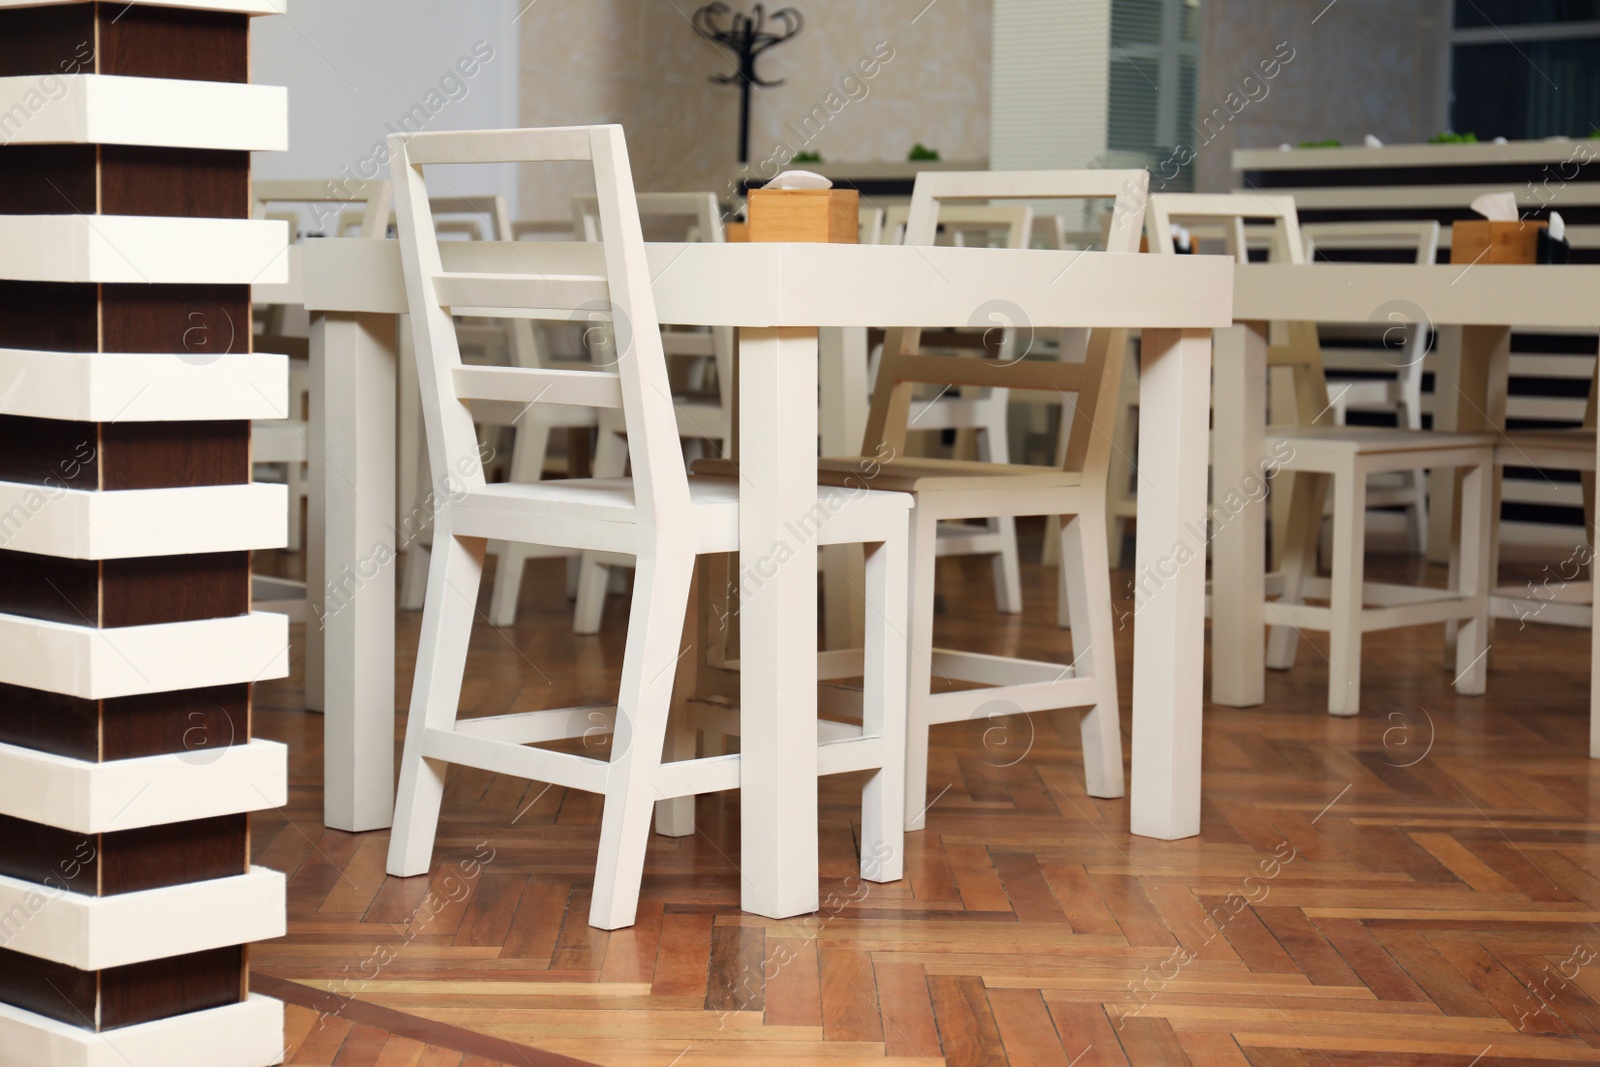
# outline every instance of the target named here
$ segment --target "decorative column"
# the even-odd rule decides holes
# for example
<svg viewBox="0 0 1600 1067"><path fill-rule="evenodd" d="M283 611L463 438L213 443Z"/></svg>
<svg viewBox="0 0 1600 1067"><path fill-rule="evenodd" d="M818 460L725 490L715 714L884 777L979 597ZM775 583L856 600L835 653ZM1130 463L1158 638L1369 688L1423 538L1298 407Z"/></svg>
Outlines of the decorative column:
<svg viewBox="0 0 1600 1067"><path fill-rule="evenodd" d="M248 993L248 943L285 933L285 878L250 864L250 812L286 803L286 749L251 737L251 683L288 673L287 617L250 611L250 552L285 544L285 487L251 483L251 421L288 415L286 357L252 353L250 284L286 281L285 223L250 220L250 151L287 147L286 91L249 85L249 16L282 10L282 0L170 0L169 4L0 0L0 1067L263 1067L282 1059L282 1005Z"/></svg>

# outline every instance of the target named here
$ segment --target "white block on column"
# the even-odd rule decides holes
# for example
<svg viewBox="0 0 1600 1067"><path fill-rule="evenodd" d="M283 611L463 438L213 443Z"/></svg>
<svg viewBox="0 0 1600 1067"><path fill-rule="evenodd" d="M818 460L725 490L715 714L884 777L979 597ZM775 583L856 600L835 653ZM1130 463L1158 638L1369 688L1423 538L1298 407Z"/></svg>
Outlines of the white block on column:
<svg viewBox="0 0 1600 1067"><path fill-rule="evenodd" d="M64 214L0 216L0 278L11 280L123 284L224 284L283 283L288 280L287 221L269 220Z"/></svg>
<svg viewBox="0 0 1600 1067"><path fill-rule="evenodd" d="M62 488L59 481L52 487L0 481L0 548L60 558L102 560L280 548L286 539L288 486L280 484L262 483L134 490L102 491Z"/></svg>
<svg viewBox="0 0 1600 1067"><path fill-rule="evenodd" d="M248 1067L265 1067L282 1062L284 1047L284 1011L281 1002L253 994L241 1003L97 1034L0 1003L0 1067Z"/></svg>
<svg viewBox="0 0 1600 1067"><path fill-rule="evenodd" d="M286 928L286 879L282 873L254 867L247 874L111 896L88 896L0 875L0 947L89 972L284 936Z"/></svg>
<svg viewBox="0 0 1600 1067"><path fill-rule="evenodd" d="M195 335L196 350L182 353L73 353L0 348L0 414L90 422L190 421L200 414L211 420L280 419L290 416L287 355L230 350L247 344L248 323L205 325L205 336Z"/></svg>
<svg viewBox="0 0 1600 1067"><path fill-rule="evenodd" d="M100 629L0 614L0 682L87 699L100 699L280 678L288 675L288 622L285 616L264 612L232 617L153 625Z"/></svg>
<svg viewBox="0 0 1600 1067"><path fill-rule="evenodd" d="M288 149L287 89L277 86L80 73L0 77L0 114L29 116L16 125L6 144L103 144L253 151L279 151Z"/></svg>
<svg viewBox="0 0 1600 1067"><path fill-rule="evenodd" d="M180 753L99 763L79 760L0 743L0 814L86 834L132 829L279 807L287 802L287 748L281 743L257 739L247 744L197 749Z"/></svg>

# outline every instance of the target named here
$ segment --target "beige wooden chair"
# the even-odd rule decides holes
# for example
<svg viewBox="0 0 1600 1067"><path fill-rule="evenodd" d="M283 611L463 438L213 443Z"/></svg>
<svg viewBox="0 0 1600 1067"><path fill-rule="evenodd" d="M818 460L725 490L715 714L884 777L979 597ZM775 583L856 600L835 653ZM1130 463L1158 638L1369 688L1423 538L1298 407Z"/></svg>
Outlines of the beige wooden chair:
<svg viewBox="0 0 1600 1067"><path fill-rule="evenodd" d="M1088 709L1081 722L1087 791L1097 797L1123 796L1124 782L1104 504L1109 437L1095 428L1109 421L1126 344L1124 330L1095 331L1081 362L1042 360L1012 362L980 356L928 355L920 347L921 330L896 328L886 340L861 457L822 459L821 476L829 485L860 485L868 463L873 487L911 493L916 501L912 522L912 576L906 790L907 829L922 828L928 799L928 733L931 725L1052 709ZM1066 665L934 648L936 530L941 520L1062 515L1060 591L1071 613L1074 660ZM917 391L925 385L1000 389L1021 388L1071 395L1075 413L1065 462L1061 468L906 455L905 447ZM907 228L907 244L933 245L944 199L1021 200L1104 198L1118 201L1112 247L1137 246L1145 171L988 172L983 174L924 172L917 177ZM847 650L824 653L820 675L827 680L859 675L862 653ZM977 683L978 688L934 691L933 677Z"/></svg>
<svg viewBox="0 0 1600 1067"><path fill-rule="evenodd" d="M1268 666L1279 670L1293 667L1301 628L1329 632L1329 713L1342 716L1359 712L1362 644L1364 632L1453 621L1463 622L1456 647L1456 690L1464 695L1481 695L1485 689L1494 437L1487 434L1449 434L1403 428L1334 426L1315 323L1288 323L1286 343L1269 346L1268 366L1290 368L1298 425L1268 427L1267 454L1282 458L1280 470L1295 474L1284 545L1283 594L1269 609ZM1459 469L1464 472L1462 520L1450 588L1443 590L1370 582L1364 580L1367 483L1371 475L1420 468ZM1223 220L1231 253L1245 248L1245 220L1267 221L1273 226L1274 244L1294 265L1307 263L1293 198L1259 195L1158 194L1150 198L1147 217L1151 248L1171 253L1173 220ZM1334 496L1332 576L1325 580L1316 575L1317 550L1329 482ZM1214 597L1252 595L1250 590L1215 588ZM1308 598L1327 599L1327 606L1306 604Z"/></svg>
<svg viewBox="0 0 1600 1067"><path fill-rule="evenodd" d="M1009 421L1010 389L1004 388L968 387L953 390L948 384L925 390L911 401L908 429L919 434L955 431L955 457L1002 464L1010 463ZM1009 615L1022 611L1020 559L1013 517L986 517L981 527L968 522L947 522L938 527L937 555L942 556L984 555L993 561L996 610ZM937 228L929 244L986 247L1026 248L1033 228L1033 209L1028 204L940 205ZM980 329L923 337L924 350L968 355L994 346L994 331L987 323ZM1023 341L1017 329L1002 327L995 357L1009 364L1029 354L1019 346L1032 344L1033 330L1026 330ZM898 203L887 208L883 237L884 243L906 243L911 205ZM878 367L869 368L874 381Z"/></svg>
<svg viewBox="0 0 1600 1067"><path fill-rule="evenodd" d="M589 922L606 929L630 925L635 919L652 810L664 800L658 819L668 832L683 832L670 801L738 786L739 755L662 761L695 557L738 549L738 485L727 480L686 477L649 273L620 126L396 135L390 142L406 288L416 346L430 465L451 487L438 516L387 870L401 878L428 873L450 763L605 795ZM487 538L621 552L637 557L637 576L616 707L557 709L462 720L458 710ZM444 270L422 170L424 165L554 161L592 161L605 240L593 246L592 274L452 273ZM904 622L907 497L892 493L820 490L819 504L835 516L826 529L869 542L868 593L873 603L867 710L862 730L829 746L850 748L849 768L872 770L863 791L862 836L863 878L897 881L902 864ZM632 478L489 484L484 480L470 400L621 409L627 422ZM494 318L603 311L615 327L617 360L605 372L468 366L461 359L452 314L463 307ZM613 727L608 761L536 746L543 742L592 735L601 720Z"/></svg>

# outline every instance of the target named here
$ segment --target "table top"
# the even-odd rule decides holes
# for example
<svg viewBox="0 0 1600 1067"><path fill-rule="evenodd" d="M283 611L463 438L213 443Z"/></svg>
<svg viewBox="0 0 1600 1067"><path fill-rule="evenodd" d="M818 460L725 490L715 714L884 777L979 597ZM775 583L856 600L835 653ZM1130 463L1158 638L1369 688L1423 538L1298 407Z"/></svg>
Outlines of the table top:
<svg viewBox="0 0 1600 1067"><path fill-rule="evenodd" d="M830 244L709 244L655 243L646 245L659 318L668 323L757 327L966 326L1104 327L1209 329L1231 324L1233 266L1223 257L1174 257L1090 252ZM292 249L290 284L256 287L253 298L264 303L303 303L309 310L397 314L406 311L398 241L349 238L309 240ZM451 271L556 275L599 273L600 246L590 242L441 242L444 265Z"/></svg>
<svg viewBox="0 0 1600 1067"><path fill-rule="evenodd" d="M1476 325L1559 328L1600 328L1600 265L1450 265L1317 263L1305 265L1277 264L1234 264L1234 316L1237 321L1300 321L1356 323L1423 322L1433 325Z"/></svg>

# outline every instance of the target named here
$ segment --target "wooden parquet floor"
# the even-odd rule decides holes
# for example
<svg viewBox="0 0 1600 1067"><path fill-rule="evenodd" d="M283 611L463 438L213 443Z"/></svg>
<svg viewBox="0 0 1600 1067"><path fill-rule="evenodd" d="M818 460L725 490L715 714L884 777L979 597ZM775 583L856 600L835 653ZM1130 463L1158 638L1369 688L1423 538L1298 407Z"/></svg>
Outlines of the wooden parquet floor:
<svg viewBox="0 0 1600 1067"><path fill-rule="evenodd" d="M886 887L855 881L858 780L828 779L822 789L823 912L779 922L740 913L737 796L701 797L695 837L651 841L637 926L609 934L586 926L599 798L472 771L456 771L448 789L434 875L402 882L383 874L387 835L328 832L320 828L321 720L303 711L299 676L257 687L256 732L292 745L291 803L255 817L256 862L290 872L289 936L253 949L256 988L291 1001L287 1063L357 1065L604 1064L631 1067L707 1064L1193 1065L1200 1067L1399 1064L1462 1067L1600 1062L1600 766L1586 759L1588 632L1502 623L1496 632L1488 698L1454 697L1437 627L1368 635L1363 715L1351 721L1325 715L1325 638L1308 635L1295 671L1270 674L1263 708L1206 708L1203 835L1170 843L1130 836L1126 801L1091 800L1084 793L1075 712L935 727L927 831L908 837L907 879ZM534 564L517 628L475 632L464 705L475 715L600 700L618 671L623 610L615 599L600 638L573 637L556 565ZM942 561L941 592L964 616L940 615L941 644L1064 658L1066 639L1052 624L1051 571L1029 567L1024 617L995 615L983 562ZM403 619L398 693L408 696L418 618ZM1126 736L1131 626L1118 635ZM1422 573L1418 563L1393 559L1375 569Z"/></svg>

